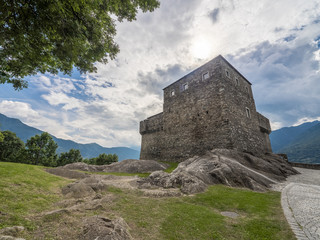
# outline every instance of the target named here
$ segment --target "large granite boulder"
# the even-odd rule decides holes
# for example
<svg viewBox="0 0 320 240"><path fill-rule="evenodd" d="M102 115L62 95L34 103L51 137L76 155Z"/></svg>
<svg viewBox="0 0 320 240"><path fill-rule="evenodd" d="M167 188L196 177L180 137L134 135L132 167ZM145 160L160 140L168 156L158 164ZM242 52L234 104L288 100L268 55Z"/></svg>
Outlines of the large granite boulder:
<svg viewBox="0 0 320 240"><path fill-rule="evenodd" d="M182 192L189 194L205 191L207 185L222 184L234 187L243 187L258 191L264 191L279 181L285 180L288 175L299 173L289 165L284 159L277 155L273 154L268 154L261 157L254 156L248 153L244 153L233 150L223 149L216 149L200 157L196 156L180 163L176 169L170 174L162 172L155 172L148 177L139 181L140 188L148 188L155 186L166 188L170 188L179 187Z"/></svg>
<svg viewBox="0 0 320 240"><path fill-rule="evenodd" d="M109 165L105 166L104 171L107 172L116 172L135 173L150 173L155 171L164 170L167 168L167 165L153 160L144 160L128 159L120 162L113 163Z"/></svg>
<svg viewBox="0 0 320 240"><path fill-rule="evenodd" d="M103 182L104 176L94 175L89 176L83 179L70 184L62 188L62 194L68 197L73 198L82 198L87 197L94 196L99 192L103 191L107 189L107 185Z"/></svg>
<svg viewBox="0 0 320 240"><path fill-rule="evenodd" d="M207 185L202 181L196 177L192 175L187 172L178 172L170 174L162 171L156 171L151 174L148 178L139 180L138 183L140 184L140 188L144 188L146 189L153 188L153 186L155 186L165 188L180 188L181 192L187 194L191 194L195 193L202 192L207 188Z"/></svg>
<svg viewBox="0 0 320 240"><path fill-rule="evenodd" d="M90 174L87 174L82 172L66 169L65 169L61 167L56 167L58 168L51 168L45 169L46 172L59 176L71 179L80 179L85 178Z"/></svg>
<svg viewBox="0 0 320 240"><path fill-rule="evenodd" d="M60 167L64 169L75 170L85 171L92 172L100 172L104 170L104 168L108 165L91 165L81 162L77 162L75 163L67 164L67 165Z"/></svg>

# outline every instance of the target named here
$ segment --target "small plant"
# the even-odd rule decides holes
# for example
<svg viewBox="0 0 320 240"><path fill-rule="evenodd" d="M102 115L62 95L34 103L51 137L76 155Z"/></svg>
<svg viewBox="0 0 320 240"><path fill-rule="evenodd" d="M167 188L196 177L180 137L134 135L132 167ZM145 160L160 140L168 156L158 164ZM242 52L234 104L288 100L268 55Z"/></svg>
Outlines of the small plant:
<svg viewBox="0 0 320 240"><path fill-rule="evenodd" d="M170 173L174 171L177 167L179 163L177 162L171 162L165 161L161 161L161 162L169 165L169 166L165 171L165 172Z"/></svg>

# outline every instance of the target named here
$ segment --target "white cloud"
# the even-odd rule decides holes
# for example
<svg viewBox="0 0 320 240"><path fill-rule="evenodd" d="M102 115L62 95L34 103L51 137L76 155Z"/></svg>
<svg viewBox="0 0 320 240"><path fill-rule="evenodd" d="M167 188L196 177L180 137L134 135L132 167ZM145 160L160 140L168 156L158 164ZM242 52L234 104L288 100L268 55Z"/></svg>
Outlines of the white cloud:
<svg viewBox="0 0 320 240"><path fill-rule="evenodd" d="M311 118L305 117L300 119L294 124L293 125L293 126L297 126L307 122L320 121L320 117L315 118Z"/></svg>
<svg viewBox="0 0 320 240"><path fill-rule="evenodd" d="M17 117L35 127L40 127L54 135L71 139L83 143L96 142L104 146L135 146L140 144L140 136L138 131L139 121L162 110L162 88L219 54L226 56L253 84L254 94L259 111L270 118L273 129L294 124L303 118L314 119L320 116L320 95L319 72L320 62L319 43L316 39L319 35L320 6L317 0L247 1L195 0L162 0L160 8L151 13L140 13L136 21L119 23L117 27L118 31L116 39L120 46L121 51L115 60L105 65L97 63L98 72L70 78L47 74L32 77L30 81L38 100L21 100L11 103L1 102L0 108L10 116ZM12 108L21 109L21 111L10 110L10 103Z"/></svg>

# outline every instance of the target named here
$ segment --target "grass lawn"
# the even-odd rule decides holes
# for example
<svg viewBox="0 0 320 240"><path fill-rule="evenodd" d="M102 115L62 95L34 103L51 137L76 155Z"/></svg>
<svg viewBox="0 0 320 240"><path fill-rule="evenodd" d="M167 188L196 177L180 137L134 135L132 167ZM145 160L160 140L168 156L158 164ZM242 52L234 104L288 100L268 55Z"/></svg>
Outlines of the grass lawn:
<svg viewBox="0 0 320 240"><path fill-rule="evenodd" d="M134 238L141 239L229 239L275 240L296 239L286 221L281 208L280 201L280 193L276 192L259 193L248 190L231 188L219 185L209 187L207 192L195 195L177 198L150 198L142 197L138 192L134 193L120 190L114 192L119 196L118 200L112 206L112 212L116 215L122 216L133 229L132 234ZM220 215L222 211L232 211L238 213L239 217L234 219Z"/></svg>
<svg viewBox="0 0 320 240"><path fill-rule="evenodd" d="M215 239L274 240L290 240L295 238L283 214L280 203L280 193L275 192L259 193L248 190L231 188L220 185L212 186L204 193L191 196L167 198L152 198L144 196L140 190L125 190L109 187L105 194L112 195L113 201L106 202L101 210L87 210L79 213L69 214L44 225L43 219L34 218L33 222L28 220L30 216L53 208L53 204L61 199L60 187L67 184L69 180L51 175L42 170L42 167L29 165L0 162L0 175L1 179L0 186L0 228L7 226L20 225L27 227L26 239L35 239L34 234L36 225L38 227L37 231L42 231L48 233L48 239L55 239L56 226L64 222L72 229L78 228L79 220L83 217L96 214L102 215L112 218L118 216L123 217L131 228L130 232L134 239L192 239L211 240ZM222 216L220 211L232 211L239 214L238 218L231 218ZM64 239L73 239L66 235Z"/></svg>
<svg viewBox="0 0 320 240"><path fill-rule="evenodd" d="M0 162L0 229L7 226L22 225L30 229L36 226L32 221L28 220L28 216L51 208L53 203L57 202L61 198L60 191L60 187L70 182L70 181L47 173L43 171L43 167L39 166L30 165L5 162Z"/></svg>

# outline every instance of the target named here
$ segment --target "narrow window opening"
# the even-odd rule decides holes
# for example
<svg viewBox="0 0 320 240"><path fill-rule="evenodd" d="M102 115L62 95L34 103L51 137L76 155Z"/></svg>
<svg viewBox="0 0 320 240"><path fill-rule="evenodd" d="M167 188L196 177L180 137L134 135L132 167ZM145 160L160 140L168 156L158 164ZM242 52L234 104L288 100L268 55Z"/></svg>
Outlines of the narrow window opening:
<svg viewBox="0 0 320 240"><path fill-rule="evenodd" d="M247 93L249 93L249 88L246 86L245 88Z"/></svg>
<svg viewBox="0 0 320 240"><path fill-rule="evenodd" d="M202 75L202 79L205 80L209 78L209 72L207 72Z"/></svg>
<svg viewBox="0 0 320 240"><path fill-rule="evenodd" d="M187 83L183 85L183 91L188 89L188 84Z"/></svg>
<svg viewBox="0 0 320 240"><path fill-rule="evenodd" d="M175 95L175 91L173 89L171 92L171 96L174 96Z"/></svg>
<svg viewBox="0 0 320 240"><path fill-rule="evenodd" d="M230 74L228 70L224 71L226 72L226 76L229 78L230 78Z"/></svg>
<svg viewBox="0 0 320 240"><path fill-rule="evenodd" d="M208 112L210 111L206 111L206 114L210 113Z"/></svg>
<svg viewBox="0 0 320 240"><path fill-rule="evenodd" d="M239 79L237 78L235 79L236 83L236 86L239 86Z"/></svg>
<svg viewBox="0 0 320 240"><path fill-rule="evenodd" d="M252 118L251 117L250 109L248 108L246 108L246 114L248 118Z"/></svg>

